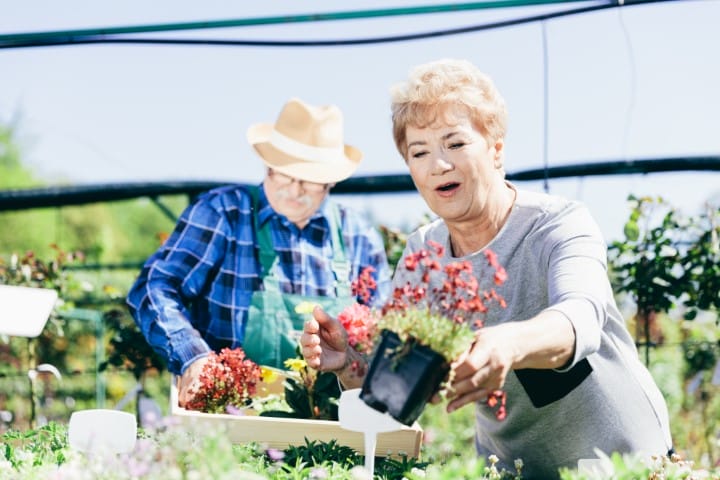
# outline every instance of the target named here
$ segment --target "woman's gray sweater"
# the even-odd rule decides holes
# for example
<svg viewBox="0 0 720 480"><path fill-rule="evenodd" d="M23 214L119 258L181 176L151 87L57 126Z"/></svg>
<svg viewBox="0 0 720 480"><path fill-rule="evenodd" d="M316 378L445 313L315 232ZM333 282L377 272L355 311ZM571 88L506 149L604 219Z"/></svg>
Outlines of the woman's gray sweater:
<svg viewBox="0 0 720 480"><path fill-rule="evenodd" d="M514 370L507 378L504 389L507 393L507 419L497 421L493 412L481 402L477 405L476 446L480 455L494 454L500 458L502 466L512 468L515 459L523 459L523 478L557 478L560 466L576 468L580 459L597 458L596 449L607 454L614 452L633 452L645 454L665 454L671 447L668 414L664 399L648 371L640 361L634 342L616 305L607 274L607 248L597 224L583 205L554 196L518 190L516 201L505 225L487 247L495 252L508 273L508 281L496 289L506 300L507 308L492 307L484 323L488 326L500 323L526 320L545 310L555 310L563 313L573 325L576 336L575 354L571 364L563 370ZM448 229L441 219L420 228L409 237L406 252L426 248L426 240L434 240L450 249ZM481 273L488 268L485 257L480 250L461 259L471 261L483 287L493 287L490 276ZM399 272L394 280L396 286L408 279ZM457 260L446 255L445 260Z"/></svg>

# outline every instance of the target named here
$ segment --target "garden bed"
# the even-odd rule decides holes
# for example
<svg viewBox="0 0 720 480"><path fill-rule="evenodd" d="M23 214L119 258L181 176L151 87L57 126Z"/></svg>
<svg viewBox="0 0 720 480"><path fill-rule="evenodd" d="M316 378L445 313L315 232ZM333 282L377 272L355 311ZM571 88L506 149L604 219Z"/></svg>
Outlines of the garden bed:
<svg viewBox="0 0 720 480"><path fill-rule="evenodd" d="M362 433L343 429L338 421L267 417L259 416L252 410L244 411L245 415L213 414L189 410L179 407L177 400L177 389L172 384L170 396L170 413L184 423L189 423L210 429L221 426L227 429L228 436L233 443L240 444L250 442L256 442L271 448L281 450L291 446L302 446L306 444L306 440L328 442L335 440L338 444L347 446L364 456L364 438ZM419 456L423 433L417 422L411 427L404 427L399 431L380 433L377 437L376 456L383 457L388 456L395 457L403 455L415 458Z"/></svg>

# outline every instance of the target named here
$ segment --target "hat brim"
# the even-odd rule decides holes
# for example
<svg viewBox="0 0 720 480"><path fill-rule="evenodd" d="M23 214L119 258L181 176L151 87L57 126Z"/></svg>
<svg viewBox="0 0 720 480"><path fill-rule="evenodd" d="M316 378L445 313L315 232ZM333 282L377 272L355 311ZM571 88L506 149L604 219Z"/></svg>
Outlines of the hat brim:
<svg viewBox="0 0 720 480"><path fill-rule="evenodd" d="M300 180L326 184L339 182L348 178L353 174L361 162L363 154L359 149L349 145L344 145L344 155L339 155L330 162L318 162L293 156L276 148L268 142L274 127L272 124L257 124L250 127L247 132L247 139L267 166L279 172Z"/></svg>

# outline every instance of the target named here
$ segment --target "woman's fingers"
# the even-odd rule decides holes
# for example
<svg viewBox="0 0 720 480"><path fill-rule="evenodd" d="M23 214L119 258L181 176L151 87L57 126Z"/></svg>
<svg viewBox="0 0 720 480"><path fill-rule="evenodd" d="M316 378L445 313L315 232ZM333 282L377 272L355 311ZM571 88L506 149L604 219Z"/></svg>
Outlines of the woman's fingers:
<svg viewBox="0 0 720 480"><path fill-rule="evenodd" d="M450 413L468 404L474 403L478 401L485 401L493 390L485 388L472 390L455 397L448 403L447 410Z"/></svg>

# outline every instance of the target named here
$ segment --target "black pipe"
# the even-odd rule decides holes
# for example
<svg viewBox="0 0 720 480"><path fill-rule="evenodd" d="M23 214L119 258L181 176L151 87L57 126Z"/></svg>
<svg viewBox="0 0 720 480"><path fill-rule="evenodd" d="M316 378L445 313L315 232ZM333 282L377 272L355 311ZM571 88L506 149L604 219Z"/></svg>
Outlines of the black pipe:
<svg viewBox="0 0 720 480"><path fill-rule="evenodd" d="M207 190L230 183L217 181L173 181L167 182L113 183L102 184L57 186L16 190L0 190L0 211L8 211L47 208L125 200L143 197L155 198L164 195L186 195L193 197ZM720 156L701 156L699 157L676 157L672 158L627 160L577 164L525 170L508 173L507 178L512 181L529 181L553 178L638 174L679 171L720 171ZM409 174L386 174L384 175L352 177L336 185L332 190L333 194L378 194L414 192L415 188Z"/></svg>

